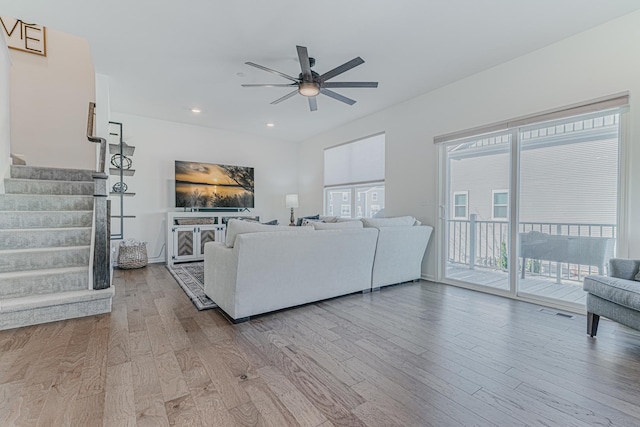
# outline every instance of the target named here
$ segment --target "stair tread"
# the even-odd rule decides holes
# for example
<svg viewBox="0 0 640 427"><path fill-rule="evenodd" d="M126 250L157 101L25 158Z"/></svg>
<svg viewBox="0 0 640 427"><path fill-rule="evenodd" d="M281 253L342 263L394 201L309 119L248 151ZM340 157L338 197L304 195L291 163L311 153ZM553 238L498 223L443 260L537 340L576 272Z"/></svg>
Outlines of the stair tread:
<svg viewBox="0 0 640 427"><path fill-rule="evenodd" d="M0 228L0 233L5 232L36 232L34 231L42 232L53 231L51 232L66 231L89 230L91 230L92 226L79 226L77 227L53 227L31 228L26 228L4 229Z"/></svg>
<svg viewBox="0 0 640 427"><path fill-rule="evenodd" d="M89 266L77 266L75 267L64 267L58 268L40 269L34 270L16 271L6 272L0 273L0 281L9 279L29 277L33 276L61 274L69 273L84 272L88 271Z"/></svg>
<svg viewBox="0 0 640 427"><path fill-rule="evenodd" d="M53 306L63 304L93 300L97 299L112 298L116 289L112 286L110 288L99 290L87 290L59 292L48 294L31 295L27 296L0 299L0 313L34 309L35 308Z"/></svg>
<svg viewBox="0 0 640 427"><path fill-rule="evenodd" d="M62 211L54 210L56 211L49 210L51 211L29 210L19 210L15 211L0 211L0 215L2 213L16 214L23 213L21 214L28 213L32 213L36 214L36 213L44 215L50 215L53 213L87 213L94 212L91 210L66 210Z"/></svg>
<svg viewBox="0 0 640 427"><path fill-rule="evenodd" d="M75 172L79 172L96 173L96 171L88 169L72 168L63 168L44 166L21 165L14 165L12 166L18 168L22 169L43 170L67 171Z"/></svg>
<svg viewBox="0 0 640 427"><path fill-rule="evenodd" d="M88 249L91 247L87 245L85 246L72 246L54 247L34 248L22 249L18 249L0 250L0 256L5 255L11 253L24 253L45 252L68 251L83 249Z"/></svg>
<svg viewBox="0 0 640 427"><path fill-rule="evenodd" d="M57 180L43 179L21 178L7 178L4 180L13 181L39 182L48 183L79 183L94 184L94 181L90 181L70 180Z"/></svg>
<svg viewBox="0 0 640 427"><path fill-rule="evenodd" d="M0 195L2 197L6 196L15 197L44 197L65 198L93 198L93 195L77 194L63 195L65 194L52 194L30 193L5 193ZM79 181L64 181L67 182L77 182ZM80 181L81 183L85 181Z"/></svg>

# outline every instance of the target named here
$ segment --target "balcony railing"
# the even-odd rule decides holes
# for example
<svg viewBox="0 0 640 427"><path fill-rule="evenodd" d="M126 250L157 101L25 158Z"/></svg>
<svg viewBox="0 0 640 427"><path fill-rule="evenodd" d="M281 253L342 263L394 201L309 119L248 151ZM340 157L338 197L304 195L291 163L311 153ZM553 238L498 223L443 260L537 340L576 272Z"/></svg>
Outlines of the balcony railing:
<svg viewBox="0 0 640 427"><path fill-rule="evenodd" d="M518 270L524 278L524 273L533 275L554 277L558 283L562 280L581 281L586 274L604 274L603 267L612 255L616 236L616 224L555 223L545 222L521 222L518 227L520 245ZM469 220L448 220L448 260L449 264L464 265L471 269L480 267L508 272L509 252L509 224L504 221L479 221L474 213Z"/></svg>

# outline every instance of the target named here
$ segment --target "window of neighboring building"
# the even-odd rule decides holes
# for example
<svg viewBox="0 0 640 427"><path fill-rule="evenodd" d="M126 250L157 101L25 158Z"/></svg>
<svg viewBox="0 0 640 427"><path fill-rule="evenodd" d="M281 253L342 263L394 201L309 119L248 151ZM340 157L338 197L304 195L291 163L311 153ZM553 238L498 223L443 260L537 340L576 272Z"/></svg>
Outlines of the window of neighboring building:
<svg viewBox="0 0 640 427"><path fill-rule="evenodd" d="M459 191L453 193L453 215L454 219L468 219L468 191Z"/></svg>
<svg viewBox="0 0 640 427"><path fill-rule="evenodd" d="M508 219L508 190L492 190L492 213L493 219L504 220Z"/></svg>
<svg viewBox="0 0 640 427"><path fill-rule="evenodd" d="M373 205L372 203L371 208L371 215L372 217L380 211L380 205Z"/></svg>
<svg viewBox="0 0 640 427"><path fill-rule="evenodd" d="M385 149L385 134L379 134L367 138L325 149L324 154L324 170L325 214L331 215L329 207L334 193L345 202L341 206L341 216L369 217L373 215L370 200L376 202L380 210L384 209ZM372 193L372 197L368 197L368 193Z"/></svg>
<svg viewBox="0 0 640 427"><path fill-rule="evenodd" d="M331 216L333 215L333 205L329 205L328 208L328 215Z"/></svg>
<svg viewBox="0 0 640 427"><path fill-rule="evenodd" d="M351 206L349 205L344 204L342 205L341 206L341 217L351 217Z"/></svg>

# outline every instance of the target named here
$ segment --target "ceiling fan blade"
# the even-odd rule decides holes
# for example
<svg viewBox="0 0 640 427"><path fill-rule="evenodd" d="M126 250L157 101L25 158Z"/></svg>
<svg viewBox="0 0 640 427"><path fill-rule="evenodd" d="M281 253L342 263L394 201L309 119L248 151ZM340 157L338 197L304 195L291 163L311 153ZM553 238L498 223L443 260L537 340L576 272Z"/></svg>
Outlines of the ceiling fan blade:
<svg viewBox="0 0 640 427"><path fill-rule="evenodd" d="M320 81L324 81L328 80L353 68L365 62L361 57L357 57L327 72L320 76Z"/></svg>
<svg viewBox="0 0 640 427"><path fill-rule="evenodd" d="M353 105L357 102L354 100L339 94L333 91L327 89L321 88L320 90L322 94L323 94L349 105Z"/></svg>
<svg viewBox="0 0 640 427"><path fill-rule="evenodd" d="M298 92L299 91L295 90L286 95L270 103L273 104L277 104L296 95Z"/></svg>
<svg viewBox="0 0 640 427"><path fill-rule="evenodd" d="M316 111L317 109L317 101L316 97L309 97L308 99L310 110L311 111Z"/></svg>
<svg viewBox="0 0 640 427"><path fill-rule="evenodd" d="M378 82L327 82L322 84L323 87L328 88L378 88Z"/></svg>
<svg viewBox="0 0 640 427"><path fill-rule="evenodd" d="M298 85L294 83L290 84L243 84L240 86L245 87L294 87Z"/></svg>
<svg viewBox="0 0 640 427"><path fill-rule="evenodd" d="M308 54L307 48L302 46L296 46L299 60L302 72L303 82L309 82L313 81Z"/></svg>
<svg viewBox="0 0 640 427"><path fill-rule="evenodd" d="M299 80L293 77L280 72L251 62L245 62L246 65L249 65L262 70L275 74L295 82L299 82Z"/></svg>

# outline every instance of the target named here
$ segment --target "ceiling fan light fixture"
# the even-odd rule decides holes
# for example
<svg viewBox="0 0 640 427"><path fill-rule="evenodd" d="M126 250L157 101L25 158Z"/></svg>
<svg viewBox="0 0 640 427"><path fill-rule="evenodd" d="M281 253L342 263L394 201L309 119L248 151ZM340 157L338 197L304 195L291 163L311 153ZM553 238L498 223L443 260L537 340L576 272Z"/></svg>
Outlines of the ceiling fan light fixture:
<svg viewBox="0 0 640 427"><path fill-rule="evenodd" d="M309 82L302 82L304 83L300 83L298 90L299 94L308 97L312 97L316 96L320 93L320 89L318 84L317 83Z"/></svg>

